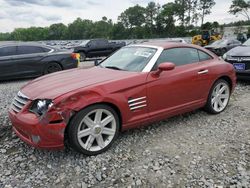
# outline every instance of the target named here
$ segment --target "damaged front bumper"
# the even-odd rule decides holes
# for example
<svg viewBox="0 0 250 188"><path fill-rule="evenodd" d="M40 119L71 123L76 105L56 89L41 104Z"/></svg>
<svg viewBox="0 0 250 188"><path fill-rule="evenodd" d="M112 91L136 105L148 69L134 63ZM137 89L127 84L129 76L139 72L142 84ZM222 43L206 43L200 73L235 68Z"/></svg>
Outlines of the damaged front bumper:
<svg viewBox="0 0 250 188"><path fill-rule="evenodd" d="M67 122L63 116L58 113L50 114L46 114L46 117L39 117L35 114L27 111L23 111L19 113L17 113L12 110L9 111L9 116L13 126L13 130L19 138L28 144L32 146L37 148L50 149L63 149L64 147L64 135Z"/></svg>

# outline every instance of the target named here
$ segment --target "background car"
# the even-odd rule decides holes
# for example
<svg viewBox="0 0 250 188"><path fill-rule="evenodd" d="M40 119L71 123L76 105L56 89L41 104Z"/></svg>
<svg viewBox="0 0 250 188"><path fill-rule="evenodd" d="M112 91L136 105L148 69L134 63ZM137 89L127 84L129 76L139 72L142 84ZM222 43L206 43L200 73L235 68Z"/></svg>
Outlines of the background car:
<svg viewBox="0 0 250 188"><path fill-rule="evenodd" d="M81 62L82 61L86 60L84 59L87 58L98 57L107 56L111 54L122 47L126 45L126 43L124 42L116 43L118 42L109 42L108 40L104 39L93 39L91 40L87 40L83 42L78 46L75 47L74 50L75 53L80 53Z"/></svg>
<svg viewBox="0 0 250 188"><path fill-rule="evenodd" d="M223 39L216 41L209 45L205 46L205 48L213 52L217 55L219 56L223 56L227 51L231 49L241 45L241 42L235 39Z"/></svg>
<svg viewBox="0 0 250 188"><path fill-rule="evenodd" d="M41 148L63 148L65 140L69 141L70 145L76 150L87 155L95 155L107 150L117 137L120 131L141 126L156 121L204 107L209 113L217 114L225 110L229 101L232 92L235 86L236 78L233 66L225 62L212 53L200 47L181 43L148 43L144 44L127 46L119 50L95 67L88 69L77 69L42 77L31 82L22 88L15 98L9 114L15 133L24 141L33 146Z"/></svg>
<svg viewBox="0 0 250 188"><path fill-rule="evenodd" d="M36 77L46 74L63 70L74 68L78 67L79 59L79 54L74 53L67 51L60 50L56 48L43 45L36 43L28 43L22 42L14 43L0 43L0 80L6 80L19 78Z"/></svg>
<svg viewBox="0 0 250 188"><path fill-rule="evenodd" d="M248 39L243 45L236 47L229 51L223 56L224 60L233 65L236 71L237 77L239 79L250 80L250 39Z"/></svg>

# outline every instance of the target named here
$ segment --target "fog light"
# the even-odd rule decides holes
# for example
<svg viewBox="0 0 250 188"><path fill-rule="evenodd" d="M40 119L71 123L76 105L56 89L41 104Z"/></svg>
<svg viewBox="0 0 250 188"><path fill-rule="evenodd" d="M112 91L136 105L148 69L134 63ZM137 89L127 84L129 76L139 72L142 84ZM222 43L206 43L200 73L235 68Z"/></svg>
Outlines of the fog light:
<svg viewBox="0 0 250 188"><path fill-rule="evenodd" d="M40 136L38 136L32 135L31 138L32 138L32 142L36 144L38 144L39 143L41 139L40 140Z"/></svg>

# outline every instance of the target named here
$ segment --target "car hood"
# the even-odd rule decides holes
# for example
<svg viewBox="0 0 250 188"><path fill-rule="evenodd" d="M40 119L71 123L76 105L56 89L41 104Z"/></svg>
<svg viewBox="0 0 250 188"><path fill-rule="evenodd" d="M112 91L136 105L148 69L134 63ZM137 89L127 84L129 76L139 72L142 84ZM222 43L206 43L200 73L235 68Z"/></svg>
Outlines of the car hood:
<svg viewBox="0 0 250 188"><path fill-rule="evenodd" d="M250 56L250 46L239 46L235 48L234 48L227 52L227 55L232 56Z"/></svg>
<svg viewBox="0 0 250 188"><path fill-rule="evenodd" d="M111 69L96 67L88 69L80 69L82 68L67 70L69 71L63 71L45 76L41 77L30 82L24 86L21 90L22 93L32 100L39 99L54 99L62 95L67 93L78 89L103 83L113 80L116 80L130 77L139 74L133 72L113 70Z"/></svg>

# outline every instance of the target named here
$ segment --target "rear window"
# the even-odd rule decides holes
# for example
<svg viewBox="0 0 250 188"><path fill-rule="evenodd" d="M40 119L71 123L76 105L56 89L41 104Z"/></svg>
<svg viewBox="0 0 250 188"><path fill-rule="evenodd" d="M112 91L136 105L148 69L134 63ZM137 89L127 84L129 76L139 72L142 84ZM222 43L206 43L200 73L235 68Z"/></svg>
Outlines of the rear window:
<svg viewBox="0 0 250 188"><path fill-rule="evenodd" d="M198 50L198 52L200 60L201 61L211 60L213 58L211 56L206 53L202 51Z"/></svg>

